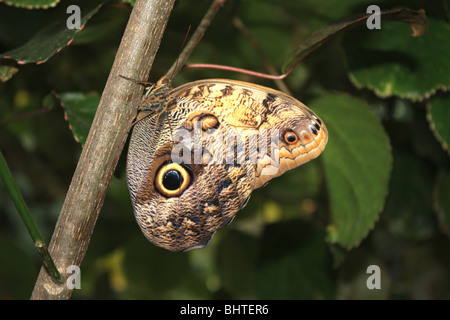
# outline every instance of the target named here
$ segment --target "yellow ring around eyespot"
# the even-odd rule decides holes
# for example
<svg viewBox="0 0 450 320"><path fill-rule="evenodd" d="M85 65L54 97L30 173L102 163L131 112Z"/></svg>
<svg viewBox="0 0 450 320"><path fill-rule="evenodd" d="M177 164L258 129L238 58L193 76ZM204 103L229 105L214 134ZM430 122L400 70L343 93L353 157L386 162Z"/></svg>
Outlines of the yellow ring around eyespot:
<svg viewBox="0 0 450 320"><path fill-rule="evenodd" d="M186 190L189 185L190 181L190 176L186 169L180 165L176 163L170 163L161 167L158 172L156 176L156 184L155 182L156 187L164 196L169 197L179 196L184 190ZM164 187L163 182L164 177L166 173L170 171L170 170L174 170L180 173L182 180L181 186L177 189L174 190L170 190Z"/></svg>

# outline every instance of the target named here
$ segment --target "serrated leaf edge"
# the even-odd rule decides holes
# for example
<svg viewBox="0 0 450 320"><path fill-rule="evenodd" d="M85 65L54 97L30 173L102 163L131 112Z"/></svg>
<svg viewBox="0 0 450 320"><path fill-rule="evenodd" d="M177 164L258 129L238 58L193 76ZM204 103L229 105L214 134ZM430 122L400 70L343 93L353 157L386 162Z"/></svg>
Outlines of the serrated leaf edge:
<svg viewBox="0 0 450 320"><path fill-rule="evenodd" d="M4 2L6 5L13 6L18 8L31 9L47 9L51 7L55 7L60 1L61 0L54 0L54 2L49 5L43 5L27 6L15 3L8 1L0 0L0 2Z"/></svg>
<svg viewBox="0 0 450 320"><path fill-rule="evenodd" d="M431 112L431 108L432 104L431 101L428 101L426 105L427 113L426 112L426 117L428 121L430 128L433 133L433 134L435 137L439 142L443 149L450 155L450 150L448 145L444 140L439 134L437 130L436 131L435 123L432 116Z"/></svg>
<svg viewBox="0 0 450 320"><path fill-rule="evenodd" d="M422 102L430 98L434 95L440 90L443 92L446 92L450 90L450 86L446 87L445 85L439 84L434 87L417 98L412 97L407 94L400 94L396 93L394 94L390 93L386 93L380 90L375 86L368 84L362 84L357 81L353 73L349 72L348 75L349 79L354 86L358 89L368 89L374 92L378 97L383 98L396 97L408 100L414 102Z"/></svg>
<svg viewBox="0 0 450 320"><path fill-rule="evenodd" d="M391 177L393 165L393 156L392 152L393 150L391 142L387 133L385 134L388 138L389 158L389 173L386 190L383 198L383 202L381 207L378 211L378 213L371 226L364 235L360 237L360 240L351 245L346 245L342 243L337 239L332 239L335 238L330 235L332 229L336 230L336 225L330 222L326 227L326 241L333 245L337 245L342 248L348 251L358 247L369 235L372 232L379 221L384 210L386 203L386 199L389 193L389 188ZM358 100L362 102L374 116L376 120L382 126L381 120L377 116L366 102L359 99ZM321 159L322 166L325 166L324 161ZM355 97L348 95L347 96L354 99ZM331 213L330 207L328 210Z"/></svg>

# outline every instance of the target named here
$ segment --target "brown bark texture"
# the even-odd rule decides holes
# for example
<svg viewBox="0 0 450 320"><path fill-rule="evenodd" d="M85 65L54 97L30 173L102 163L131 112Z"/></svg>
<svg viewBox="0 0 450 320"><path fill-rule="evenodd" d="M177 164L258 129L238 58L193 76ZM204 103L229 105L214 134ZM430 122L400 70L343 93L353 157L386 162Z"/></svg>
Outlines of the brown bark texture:
<svg viewBox="0 0 450 320"><path fill-rule="evenodd" d="M65 276L70 265L80 266L86 252L92 233L106 194L109 184L137 112L137 107L142 97L143 87L118 75L140 80L148 80L149 73L174 4L174 0L137 0L133 9L122 39L86 142L70 185L51 240L49 246L49 250L59 271ZM53 282L47 272L42 267L30 299L70 299L73 290L66 283L59 285Z"/></svg>

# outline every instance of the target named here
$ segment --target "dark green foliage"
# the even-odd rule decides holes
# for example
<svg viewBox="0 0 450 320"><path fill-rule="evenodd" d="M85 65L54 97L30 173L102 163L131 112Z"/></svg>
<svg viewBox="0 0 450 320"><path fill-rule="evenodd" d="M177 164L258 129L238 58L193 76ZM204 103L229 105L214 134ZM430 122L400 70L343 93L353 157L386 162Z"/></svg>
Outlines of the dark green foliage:
<svg viewBox="0 0 450 320"><path fill-rule="evenodd" d="M309 55L285 80L294 97L313 109L325 122L329 131L329 145L318 159L286 174L254 192L247 206L230 225L219 231L207 247L183 253L173 253L155 247L144 239L134 219L124 176L125 149L109 190L81 269L81 290L74 290L73 299L111 298L116 299L202 299L225 298L300 299L417 299L450 299L450 243L449 239L450 221L449 127L450 47L449 7L446 1L392 1L378 1L381 11L401 9L425 9L429 25L422 36L412 37L409 24L382 20L381 30L368 30L363 22L351 30L345 30ZM62 1L53 8L32 10L7 6L0 2L0 58L6 56L14 58L0 60L0 146L44 238L49 241L82 146L98 103L131 9L128 4L109 2L98 8L99 1L79 1L85 26L80 32L68 32L64 27L69 1ZM374 1L312 1L228 0L190 57L189 62L215 63L266 72L258 53L231 21L234 16L239 17L277 70L290 63L311 33L338 19L363 13ZM0 182L0 298L29 298L40 264L32 243ZM211 2L204 0L181 0L176 3L149 79L136 79L157 81L175 60L189 25L197 26ZM203 78L225 78L248 81L274 87L274 82L225 71L202 69L184 69L174 78L174 86ZM381 267L381 290L369 290L366 285L368 265ZM21 2L27 7L33 5L30 0Z"/></svg>

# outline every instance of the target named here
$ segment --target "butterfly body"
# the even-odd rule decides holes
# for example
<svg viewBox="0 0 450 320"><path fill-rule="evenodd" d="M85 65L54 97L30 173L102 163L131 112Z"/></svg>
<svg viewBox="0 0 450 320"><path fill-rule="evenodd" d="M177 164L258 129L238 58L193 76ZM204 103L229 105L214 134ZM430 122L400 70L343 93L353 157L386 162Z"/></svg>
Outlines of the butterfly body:
<svg viewBox="0 0 450 320"><path fill-rule="evenodd" d="M135 126L131 138L127 164L127 180L136 219L145 236L154 244L172 251L182 251L206 245L217 230L227 225L246 204L253 190L265 184L273 178L318 156L325 147L328 137L326 127L316 115L299 101L281 92L269 88L238 81L218 79L199 80L174 88L164 78L145 96L141 108L143 115Z"/></svg>

